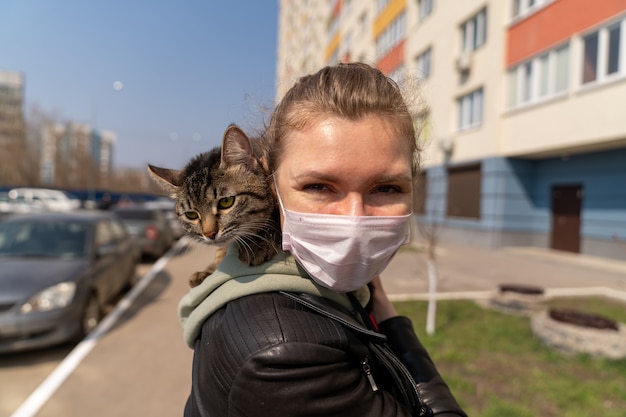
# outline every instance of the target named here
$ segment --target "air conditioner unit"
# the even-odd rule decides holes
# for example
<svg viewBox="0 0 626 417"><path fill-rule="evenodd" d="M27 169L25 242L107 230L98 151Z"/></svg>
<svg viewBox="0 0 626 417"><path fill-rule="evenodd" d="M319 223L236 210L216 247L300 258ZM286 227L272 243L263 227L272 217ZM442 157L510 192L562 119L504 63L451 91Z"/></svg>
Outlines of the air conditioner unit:
<svg viewBox="0 0 626 417"><path fill-rule="evenodd" d="M458 71L463 72L467 72L470 70L471 66L471 53L467 51L463 51L459 56L456 61L456 66Z"/></svg>

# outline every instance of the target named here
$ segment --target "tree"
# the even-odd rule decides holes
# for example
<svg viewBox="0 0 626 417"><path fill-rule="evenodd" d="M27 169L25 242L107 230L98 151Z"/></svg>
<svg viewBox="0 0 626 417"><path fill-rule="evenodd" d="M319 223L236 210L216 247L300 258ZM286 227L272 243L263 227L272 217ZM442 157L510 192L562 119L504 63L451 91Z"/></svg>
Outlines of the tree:
<svg viewBox="0 0 626 417"><path fill-rule="evenodd" d="M440 225L431 219L425 222L418 222L418 229L420 234L424 239L426 243L427 266L428 278L429 283L426 333L430 335L434 334L435 330L437 295L438 272L437 265L436 250L439 239L439 235Z"/></svg>

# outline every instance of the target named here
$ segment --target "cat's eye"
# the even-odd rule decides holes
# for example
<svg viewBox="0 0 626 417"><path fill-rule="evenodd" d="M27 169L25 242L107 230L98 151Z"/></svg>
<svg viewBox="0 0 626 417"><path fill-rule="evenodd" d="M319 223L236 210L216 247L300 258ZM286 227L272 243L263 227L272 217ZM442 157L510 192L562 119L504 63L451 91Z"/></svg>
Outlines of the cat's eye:
<svg viewBox="0 0 626 417"><path fill-rule="evenodd" d="M189 220L190 220L194 221L199 219L199 214L195 211L186 211L184 214L185 217Z"/></svg>
<svg viewBox="0 0 626 417"><path fill-rule="evenodd" d="M234 204L235 198L234 196L228 196L230 197L225 197L219 200L218 203L218 208L221 209L226 209L230 208Z"/></svg>

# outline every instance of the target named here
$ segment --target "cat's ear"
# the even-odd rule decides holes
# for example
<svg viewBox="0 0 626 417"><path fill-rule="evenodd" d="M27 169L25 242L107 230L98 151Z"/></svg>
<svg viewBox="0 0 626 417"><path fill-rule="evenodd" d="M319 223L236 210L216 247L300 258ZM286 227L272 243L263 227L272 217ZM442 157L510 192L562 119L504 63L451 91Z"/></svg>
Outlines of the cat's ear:
<svg viewBox="0 0 626 417"><path fill-rule="evenodd" d="M224 134L221 152L221 162L220 166L223 168L236 165L242 165L246 166L248 170L255 170L257 162L254 156L252 146L249 139L246 135L240 128L233 124L228 127Z"/></svg>
<svg viewBox="0 0 626 417"><path fill-rule="evenodd" d="M182 183L182 176L180 171L174 169L170 169L158 167L148 164L148 170L151 176L159 186L172 195L176 193L179 187Z"/></svg>

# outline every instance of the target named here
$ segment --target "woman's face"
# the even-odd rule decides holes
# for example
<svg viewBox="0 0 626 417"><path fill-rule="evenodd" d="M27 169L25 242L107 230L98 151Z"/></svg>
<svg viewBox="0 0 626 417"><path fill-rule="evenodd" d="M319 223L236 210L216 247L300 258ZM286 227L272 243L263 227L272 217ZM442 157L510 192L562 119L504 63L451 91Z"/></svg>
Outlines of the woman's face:
<svg viewBox="0 0 626 417"><path fill-rule="evenodd" d="M397 135L389 120L371 114L357 121L335 117L323 119L301 130L293 131L285 137L284 151L275 176L279 194L285 208L296 212L361 216L392 216L409 214L412 209L412 155L407 139Z"/></svg>

